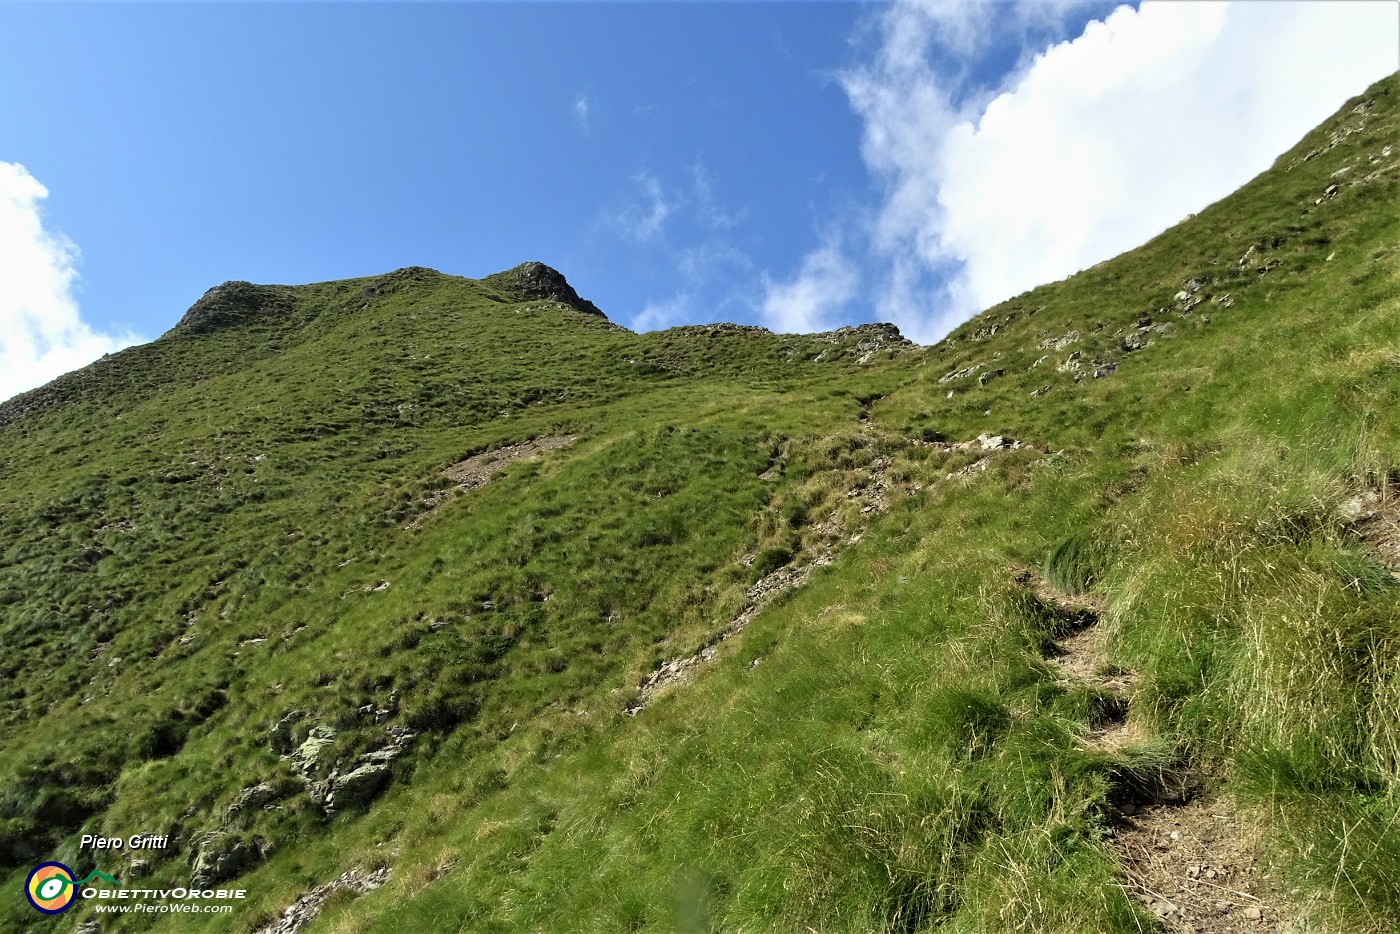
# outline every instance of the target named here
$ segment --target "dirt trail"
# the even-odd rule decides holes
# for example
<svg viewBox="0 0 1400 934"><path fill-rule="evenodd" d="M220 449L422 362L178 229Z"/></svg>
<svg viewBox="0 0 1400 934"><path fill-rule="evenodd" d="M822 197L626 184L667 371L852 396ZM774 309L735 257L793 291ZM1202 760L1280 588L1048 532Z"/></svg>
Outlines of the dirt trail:
<svg viewBox="0 0 1400 934"><path fill-rule="evenodd" d="M1187 785L1169 788L1163 785L1119 792L1107 846L1119 863L1124 887L1158 919L1162 930L1177 934L1301 934L1305 929L1288 920L1289 911L1276 896L1282 884L1261 868L1256 833L1243 822L1228 799L1194 795ZM1105 607L1096 597L1059 592L1031 570L1019 568L1015 579L1060 616L1062 635L1047 655L1062 683L1089 685L1119 700L1083 738L1087 748L1112 753L1150 740L1148 733L1128 716L1137 674L1110 663L1100 622Z"/></svg>
<svg viewBox="0 0 1400 934"><path fill-rule="evenodd" d="M1122 864L1125 886L1173 934L1299 934L1308 929L1291 920L1291 910L1276 896L1282 889L1281 881L1269 874L1260 863L1255 832L1241 821L1228 800L1197 798L1182 804L1122 804L1123 815L1109 844Z"/></svg>
<svg viewBox="0 0 1400 934"><path fill-rule="evenodd" d="M1033 572L1022 568L1017 575L1017 581L1031 587L1040 601L1053 609L1061 616L1064 635L1056 640L1047 658L1059 673L1059 680L1066 684L1085 684L1110 694L1117 700L1091 728L1083 741L1091 748L1111 752L1148 739L1141 728L1128 720L1129 694L1136 681L1136 674L1108 665L1104 643L1104 631L1099 624L1104 608L1099 598L1087 594L1071 595L1055 589Z"/></svg>

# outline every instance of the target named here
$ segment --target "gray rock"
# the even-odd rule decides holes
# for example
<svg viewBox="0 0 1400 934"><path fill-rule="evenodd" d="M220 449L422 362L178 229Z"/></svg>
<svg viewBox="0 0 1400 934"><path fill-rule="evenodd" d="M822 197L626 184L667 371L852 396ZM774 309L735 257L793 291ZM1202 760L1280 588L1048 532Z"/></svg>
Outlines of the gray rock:
<svg viewBox="0 0 1400 934"><path fill-rule="evenodd" d="M383 763L371 763L359 767L335 781L332 791L326 802L326 810L330 813L365 804L376 796L388 781L390 776L390 767Z"/></svg>
<svg viewBox="0 0 1400 934"><path fill-rule="evenodd" d="M1349 499L1343 503L1339 510L1341 517L1346 521L1351 523L1362 522L1375 516L1380 499L1375 492L1367 490Z"/></svg>
<svg viewBox="0 0 1400 934"><path fill-rule="evenodd" d="M1081 340L1081 333L1077 330L1072 330L1059 337L1049 338L1041 341L1038 345L1039 349L1058 350L1078 342Z"/></svg>
<svg viewBox="0 0 1400 934"><path fill-rule="evenodd" d="M369 764L388 764L403 754L403 749L391 746L369 752L362 755L357 759L357 766Z"/></svg>
<svg viewBox="0 0 1400 934"><path fill-rule="evenodd" d="M976 440L978 444L983 451L991 451L1010 448L1016 448L1020 447L1020 443L1000 435L995 435L987 433L978 436Z"/></svg>
<svg viewBox="0 0 1400 934"><path fill-rule="evenodd" d="M192 866L191 885L198 887L204 887L233 878L262 860L273 851L273 847L265 838L259 837L248 839L223 831L216 831L205 836L201 841Z"/></svg>
<svg viewBox="0 0 1400 934"><path fill-rule="evenodd" d="M1117 370L1117 363L1110 362L1097 365L1093 372L1093 378L1098 379L1105 378Z"/></svg>
<svg viewBox="0 0 1400 934"><path fill-rule="evenodd" d="M1122 349L1126 352L1132 352L1143 349L1151 343L1145 339L1142 331L1138 330L1134 330L1124 337L1121 343Z"/></svg>
<svg viewBox="0 0 1400 934"><path fill-rule="evenodd" d="M294 770L304 774L312 769L316 765L323 750L334 742L337 732L334 728L326 726L317 726L312 728L306 740L291 754Z"/></svg>
<svg viewBox="0 0 1400 934"><path fill-rule="evenodd" d="M997 377L1005 373L1005 369L998 369L994 370L989 370L981 374L978 378L978 382L980 386L984 386Z"/></svg>
<svg viewBox="0 0 1400 934"><path fill-rule="evenodd" d="M324 808L333 791L334 780L330 779L320 780L321 781L310 782L307 786L308 796L314 805Z"/></svg>
<svg viewBox="0 0 1400 934"><path fill-rule="evenodd" d="M279 755L286 755L291 753L295 747L293 731L297 723L306 717L305 711L294 709L286 712L268 732L269 746L273 752Z"/></svg>
<svg viewBox="0 0 1400 934"><path fill-rule="evenodd" d="M939 378L938 383L945 384L952 381L969 377L975 374L978 370L982 368L982 364L976 363L955 371L953 371Z"/></svg>
<svg viewBox="0 0 1400 934"><path fill-rule="evenodd" d="M272 921L257 929L253 934L296 934L319 914L328 899L337 892L346 889L358 893L366 893L382 886L388 879L391 871L387 868L380 868L371 872L356 868L347 871L334 881L316 887L299 898Z"/></svg>
<svg viewBox="0 0 1400 934"><path fill-rule="evenodd" d="M134 859L128 867L127 873L136 878L142 878L149 874L149 861L142 859Z"/></svg>
<svg viewBox="0 0 1400 934"><path fill-rule="evenodd" d="M271 785L266 783L259 784L243 788L227 809L227 815L231 817L245 810L256 810L276 799L277 793Z"/></svg>

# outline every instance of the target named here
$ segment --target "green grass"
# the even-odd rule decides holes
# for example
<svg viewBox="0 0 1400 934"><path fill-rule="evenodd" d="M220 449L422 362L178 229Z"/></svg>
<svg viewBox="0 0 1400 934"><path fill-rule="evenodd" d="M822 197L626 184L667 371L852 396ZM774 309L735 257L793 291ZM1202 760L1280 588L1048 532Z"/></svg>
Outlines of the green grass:
<svg viewBox="0 0 1400 934"><path fill-rule="evenodd" d="M593 315L511 293L509 276L473 281L421 271L268 291L275 305L217 330L180 329L40 392L51 403L0 425L0 869L12 890L35 861L56 856L84 874L94 863L79 833L170 832L179 846L153 859L152 883L186 881L198 837L222 825L277 847L237 881L252 897L231 916L112 920L104 930L256 930L304 892L354 866L394 868L386 890L336 899L310 931L1148 931L1153 923L1119 884L1105 838L1114 795L1182 781L1229 794L1267 830L1271 864L1322 905L1328 930L1379 931L1400 927L1400 586L1339 514L1362 486L1392 487L1400 465L1400 269L1397 170L1370 161L1400 128L1395 78L1371 88L1364 117L1348 106L1245 188L1129 254L991 309L934 347L860 361L859 336L797 337L724 326L633 335ZM1054 587L1101 600L1111 663L1140 674L1129 715L1150 739L1110 755L1082 743L1105 698L1060 684L1041 656L1062 624L1016 576L1037 566ZM271 726L294 709L293 743L317 723L337 729L312 778L384 744L386 724L422 731L375 802L325 820L268 740ZM703 674L628 717L636 686L661 664L712 643L761 577L859 538L758 615ZM565 432L579 439L451 500L412 531L451 464L494 447ZM968 477L952 476L982 455L939 446L991 431L1029 443ZM226 817L238 790L264 780L277 788L276 808ZM1119 364L1108 378L1076 380L1058 367L1074 352ZM1384 171L1315 205L1336 169L1351 162ZM0 930L59 930L13 900L0 907ZM884 475L889 511L864 513L858 489ZM1121 341L1142 320L1171 326L1133 353ZM994 361L1001 378L939 383L945 373ZM1182 315L1174 297L1189 278L1206 278L1201 304ZM1339 125L1363 129L1306 162ZM101 855L94 865L122 877L125 859ZM1039 346L1075 330L1080 342L1057 350Z"/></svg>

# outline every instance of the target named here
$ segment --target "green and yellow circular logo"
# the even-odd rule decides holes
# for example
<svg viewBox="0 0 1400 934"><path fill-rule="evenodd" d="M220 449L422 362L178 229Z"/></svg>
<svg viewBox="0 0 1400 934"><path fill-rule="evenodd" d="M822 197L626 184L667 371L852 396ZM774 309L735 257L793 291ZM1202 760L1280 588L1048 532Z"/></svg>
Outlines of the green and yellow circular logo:
<svg viewBox="0 0 1400 934"><path fill-rule="evenodd" d="M76 892L75 880L72 871L63 864L55 862L47 862L35 867L30 873L26 881L25 892L29 903L38 911L47 914L58 914L68 909L75 900Z"/></svg>

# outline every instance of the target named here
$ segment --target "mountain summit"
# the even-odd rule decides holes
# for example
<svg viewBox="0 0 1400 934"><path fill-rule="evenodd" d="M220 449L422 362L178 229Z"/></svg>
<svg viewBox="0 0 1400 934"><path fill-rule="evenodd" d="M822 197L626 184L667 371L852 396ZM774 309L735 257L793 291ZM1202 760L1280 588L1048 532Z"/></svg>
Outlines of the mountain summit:
<svg viewBox="0 0 1400 934"><path fill-rule="evenodd" d="M576 310L601 317L607 317L593 303L580 298L561 273L545 264L533 261L524 263L510 270L487 277L484 281L513 293L522 300L545 300L559 302Z"/></svg>

